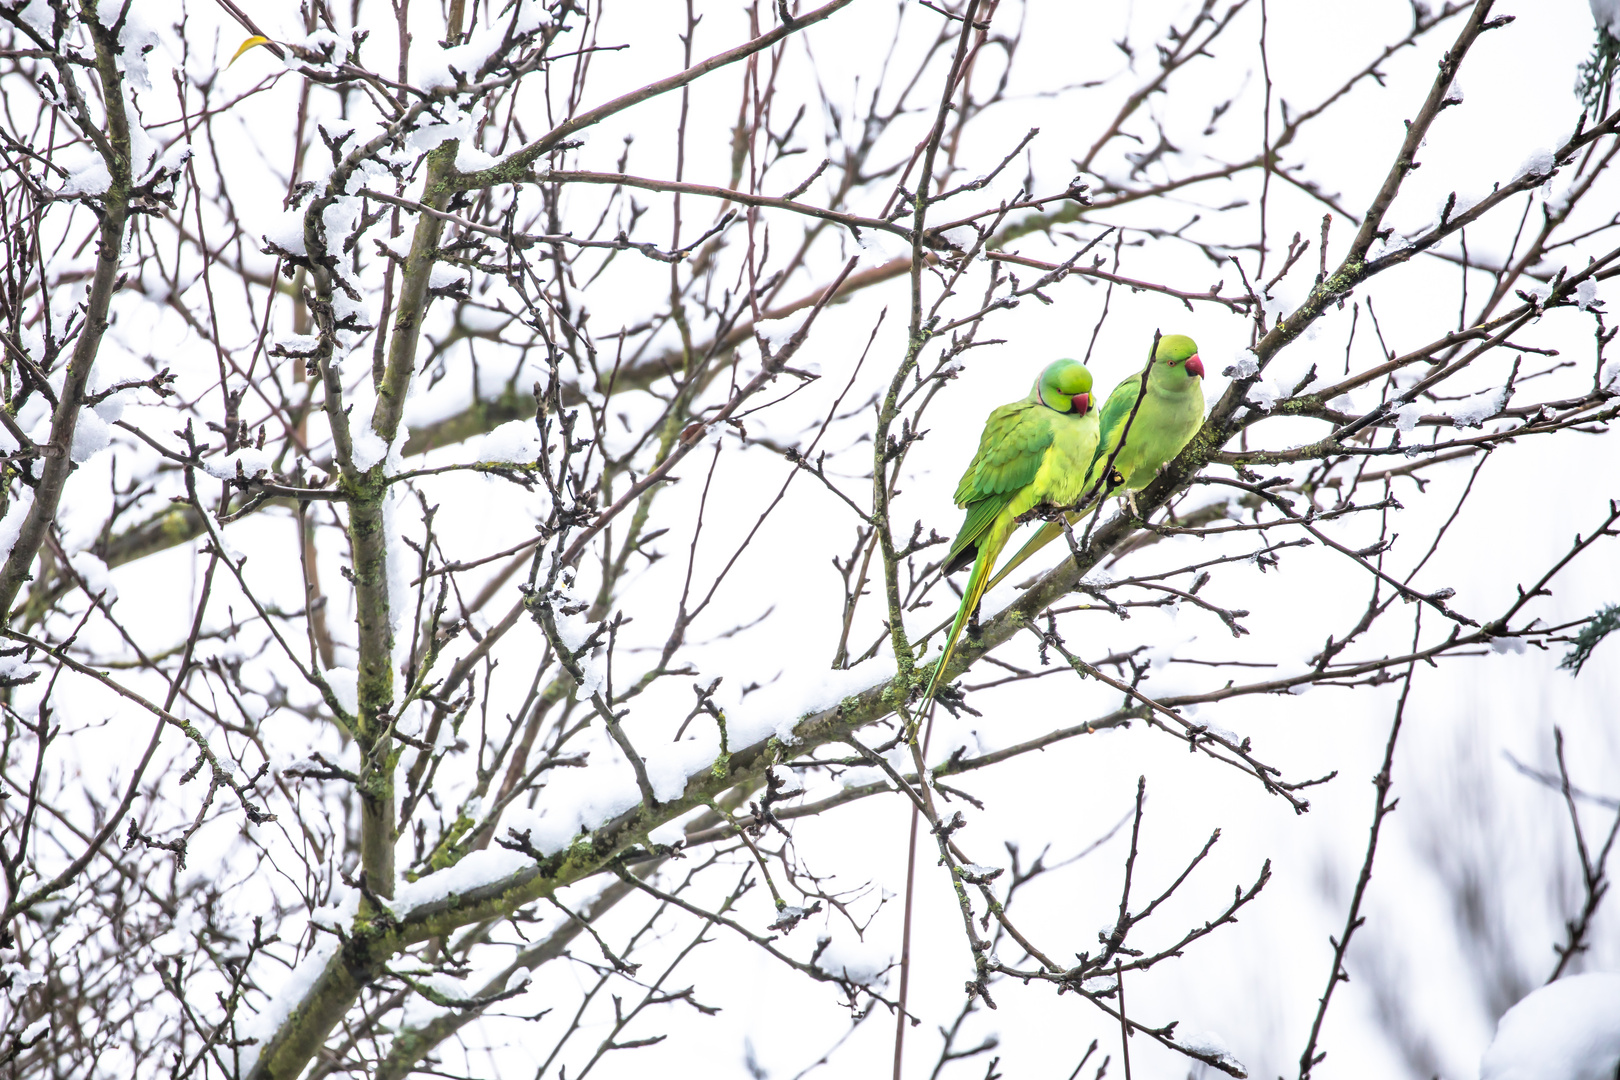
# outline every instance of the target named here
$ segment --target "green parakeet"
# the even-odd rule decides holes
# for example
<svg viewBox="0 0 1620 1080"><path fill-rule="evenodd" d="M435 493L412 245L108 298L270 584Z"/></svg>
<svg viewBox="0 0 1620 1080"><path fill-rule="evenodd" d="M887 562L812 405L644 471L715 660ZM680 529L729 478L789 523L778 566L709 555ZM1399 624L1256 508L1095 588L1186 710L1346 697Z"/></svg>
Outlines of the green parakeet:
<svg viewBox="0 0 1620 1080"><path fill-rule="evenodd" d="M1146 396L1130 425L1129 433L1115 458L1113 468L1123 479L1122 488L1128 492L1144 489L1168 461L1175 457L1198 430L1205 412L1202 385L1204 370L1194 340L1180 334L1161 337L1147 380ZM1089 491L1102 477L1102 472L1121 437L1141 388L1141 376L1137 371L1116 385L1099 412L1100 438L1082 490ZM1055 521L1046 523L1003 568L989 584L995 585L1042 547L1062 534L1062 524ZM1070 515L1071 524L1080 515Z"/></svg>
<svg viewBox="0 0 1620 1080"><path fill-rule="evenodd" d="M994 409L987 418L977 452L959 483L953 501L968 512L946 558L945 574L973 565L963 598L925 696L931 700L962 632L984 595L994 563L1022 515L1038 506L1074 503L1082 492L1085 473L1095 455L1099 437L1098 418L1092 407L1092 377L1083 364L1064 358L1045 367L1026 398Z"/></svg>

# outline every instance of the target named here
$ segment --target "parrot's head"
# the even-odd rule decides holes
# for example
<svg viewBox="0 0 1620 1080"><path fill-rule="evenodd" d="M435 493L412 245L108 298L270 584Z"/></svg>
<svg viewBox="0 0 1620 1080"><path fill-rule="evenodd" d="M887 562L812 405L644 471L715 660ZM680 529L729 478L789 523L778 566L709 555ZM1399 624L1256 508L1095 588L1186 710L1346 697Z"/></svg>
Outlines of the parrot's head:
<svg viewBox="0 0 1620 1080"><path fill-rule="evenodd" d="M1203 378L1204 370L1195 341L1184 335L1175 334L1162 337L1159 342L1155 358L1167 374L1179 374L1184 381L1190 382L1192 378Z"/></svg>
<svg viewBox="0 0 1620 1080"><path fill-rule="evenodd" d="M1060 359L1048 365L1036 381L1034 392L1042 404L1058 412L1083 415L1091 409L1092 376L1086 367L1073 359Z"/></svg>

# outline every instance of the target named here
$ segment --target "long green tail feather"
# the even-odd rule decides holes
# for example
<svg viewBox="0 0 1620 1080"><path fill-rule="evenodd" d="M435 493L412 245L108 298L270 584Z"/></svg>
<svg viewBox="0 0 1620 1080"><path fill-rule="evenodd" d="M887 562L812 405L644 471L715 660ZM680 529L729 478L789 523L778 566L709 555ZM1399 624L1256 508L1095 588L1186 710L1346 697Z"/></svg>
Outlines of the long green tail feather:
<svg viewBox="0 0 1620 1080"><path fill-rule="evenodd" d="M1062 526L1056 522L1046 522L998 572L986 588L992 588L1003 580L1015 569L1031 557L1044 546L1062 535ZM1071 525L1081 520L1079 514L1069 514Z"/></svg>
<svg viewBox="0 0 1620 1080"><path fill-rule="evenodd" d="M952 657L961 634L988 588L990 563L1002 545L998 544L992 548L989 544L981 547L968 580L962 601L939 660L930 679L924 698L924 703L933 700L940 681Z"/></svg>
<svg viewBox="0 0 1620 1080"><path fill-rule="evenodd" d="M1040 528L997 573L988 583L987 590L1001 583L1005 578L1042 548L1062 535L1062 525L1055 521L1048 521ZM1095 501L1082 512L1066 514L1070 526L1076 528L1077 537L1080 531L1078 527L1095 513L1100 512Z"/></svg>

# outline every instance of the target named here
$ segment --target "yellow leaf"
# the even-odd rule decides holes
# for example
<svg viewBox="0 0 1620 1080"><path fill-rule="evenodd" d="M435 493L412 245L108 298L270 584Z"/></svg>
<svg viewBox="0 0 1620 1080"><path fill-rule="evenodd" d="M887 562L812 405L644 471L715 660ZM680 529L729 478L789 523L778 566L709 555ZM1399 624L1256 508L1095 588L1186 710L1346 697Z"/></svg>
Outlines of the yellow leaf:
<svg viewBox="0 0 1620 1080"><path fill-rule="evenodd" d="M246 52L256 46L272 44L271 39L263 36L256 35L245 39L226 66L229 67Z"/></svg>

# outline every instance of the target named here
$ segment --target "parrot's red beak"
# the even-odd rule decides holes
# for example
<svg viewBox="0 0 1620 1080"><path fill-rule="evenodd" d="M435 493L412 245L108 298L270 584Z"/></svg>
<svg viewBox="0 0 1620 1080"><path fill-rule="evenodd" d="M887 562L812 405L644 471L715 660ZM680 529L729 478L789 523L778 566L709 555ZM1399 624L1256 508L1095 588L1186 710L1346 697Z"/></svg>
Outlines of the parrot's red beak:
<svg viewBox="0 0 1620 1080"><path fill-rule="evenodd" d="M1187 372L1191 375L1202 378L1205 373L1199 354L1195 354L1186 360L1185 364Z"/></svg>
<svg viewBox="0 0 1620 1080"><path fill-rule="evenodd" d="M1091 409L1091 395L1088 393L1081 393L1073 396L1071 400L1071 407L1073 412L1077 415L1084 415Z"/></svg>

